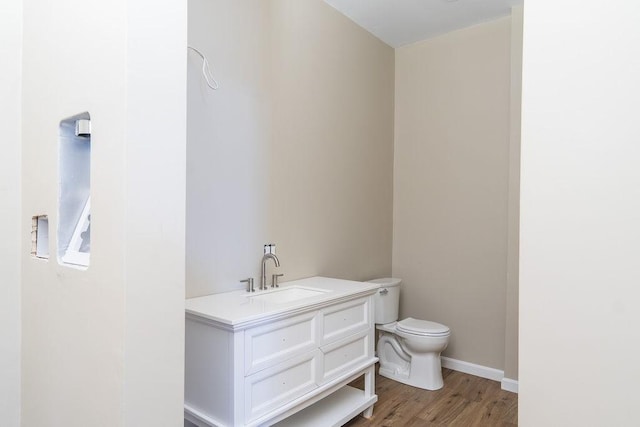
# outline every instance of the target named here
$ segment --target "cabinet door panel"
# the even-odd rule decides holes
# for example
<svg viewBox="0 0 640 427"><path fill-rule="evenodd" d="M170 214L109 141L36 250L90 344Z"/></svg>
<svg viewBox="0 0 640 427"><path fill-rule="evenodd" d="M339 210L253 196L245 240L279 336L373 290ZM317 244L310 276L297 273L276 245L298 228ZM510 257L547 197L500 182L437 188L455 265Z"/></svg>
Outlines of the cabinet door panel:
<svg viewBox="0 0 640 427"><path fill-rule="evenodd" d="M311 312L280 321L245 330L245 375L250 375L261 370L274 365L297 355L305 353L318 347L316 336L316 312Z"/></svg>
<svg viewBox="0 0 640 427"><path fill-rule="evenodd" d="M356 300L347 302L321 310L321 345L325 345L329 343L368 329L371 325L370 308L370 298L362 298Z"/></svg>
<svg viewBox="0 0 640 427"><path fill-rule="evenodd" d="M291 359L272 367L263 370L245 379L245 397L246 419L250 421L295 399L318 387L317 381L319 366L320 351L316 349L315 351Z"/></svg>
<svg viewBox="0 0 640 427"><path fill-rule="evenodd" d="M321 384L335 378L369 359L373 357L372 345L370 345L370 341L371 335L369 331L364 331L359 333L322 347L321 380Z"/></svg>

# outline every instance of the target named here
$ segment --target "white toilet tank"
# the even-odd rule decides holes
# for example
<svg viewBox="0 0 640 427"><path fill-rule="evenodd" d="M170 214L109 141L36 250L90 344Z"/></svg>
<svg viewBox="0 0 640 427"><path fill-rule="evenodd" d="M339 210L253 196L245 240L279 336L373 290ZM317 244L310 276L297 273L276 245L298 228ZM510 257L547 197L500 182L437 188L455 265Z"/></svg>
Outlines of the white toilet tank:
<svg viewBox="0 0 640 427"><path fill-rule="evenodd" d="M370 283L375 283L380 285L380 288L375 297L375 309L374 324L385 324L397 321L399 316L399 308L400 286L402 280L397 278L382 278L368 281Z"/></svg>

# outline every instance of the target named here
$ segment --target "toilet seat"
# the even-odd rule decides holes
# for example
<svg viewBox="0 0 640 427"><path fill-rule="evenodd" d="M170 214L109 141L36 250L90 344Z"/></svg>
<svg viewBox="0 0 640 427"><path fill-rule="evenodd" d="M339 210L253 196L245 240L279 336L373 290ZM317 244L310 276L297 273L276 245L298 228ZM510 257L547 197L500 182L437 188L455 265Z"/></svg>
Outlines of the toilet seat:
<svg viewBox="0 0 640 427"><path fill-rule="evenodd" d="M397 322L396 327L397 330L404 333L418 336L433 337L442 337L450 335L450 329L446 326L435 322L417 319L416 319L410 317L401 321Z"/></svg>

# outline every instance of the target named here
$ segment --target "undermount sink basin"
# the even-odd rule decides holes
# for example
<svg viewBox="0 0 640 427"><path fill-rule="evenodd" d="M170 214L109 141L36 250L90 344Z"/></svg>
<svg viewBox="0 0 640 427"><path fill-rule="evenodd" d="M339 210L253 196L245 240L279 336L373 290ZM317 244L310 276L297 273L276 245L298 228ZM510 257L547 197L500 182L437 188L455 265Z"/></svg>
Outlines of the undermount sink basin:
<svg viewBox="0 0 640 427"><path fill-rule="evenodd" d="M316 296L329 292L328 290L316 289L300 287L288 287L284 288L278 289L264 293L248 296L249 299L253 302L261 302L273 304L281 304Z"/></svg>

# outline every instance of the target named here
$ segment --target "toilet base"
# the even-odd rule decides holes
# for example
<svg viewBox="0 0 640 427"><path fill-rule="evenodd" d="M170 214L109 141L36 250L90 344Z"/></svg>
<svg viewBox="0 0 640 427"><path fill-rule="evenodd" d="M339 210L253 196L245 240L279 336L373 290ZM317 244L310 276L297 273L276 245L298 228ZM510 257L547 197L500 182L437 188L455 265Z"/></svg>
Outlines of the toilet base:
<svg viewBox="0 0 640 427"><path fill-rule="evenodd" d="M435 361L431 361L425 365L416 362L415 357L413 357L408 369L397 369L397 366L386 366L380 365L379 374L384 377L415 387L431 391L440 390L443 386L443 382L440 359L439 353Z"/></svg>
<svg viewBox="0 0 640 427"><path fill-rule="evenodd" d="M439 390L443 387L444 383L442 379L442 367L440 363L440 353L436 354L430 354L411 358L411 363L408 370L401 370L385 369L381 366L378 372L384 377L415 387L421 388L425 390Z"/></svg>
<svg viewBox="0 0 640 427"><path fill-rule="evenodd" d="M377 348L378 357L380 362L379 374L384 377L412 386L427 390L440 390L443 386L443 382L441 365L440 352L433 352L416 355L410 355L402 346L399 339L393 333L386 333L382 331Z"/></svg>

